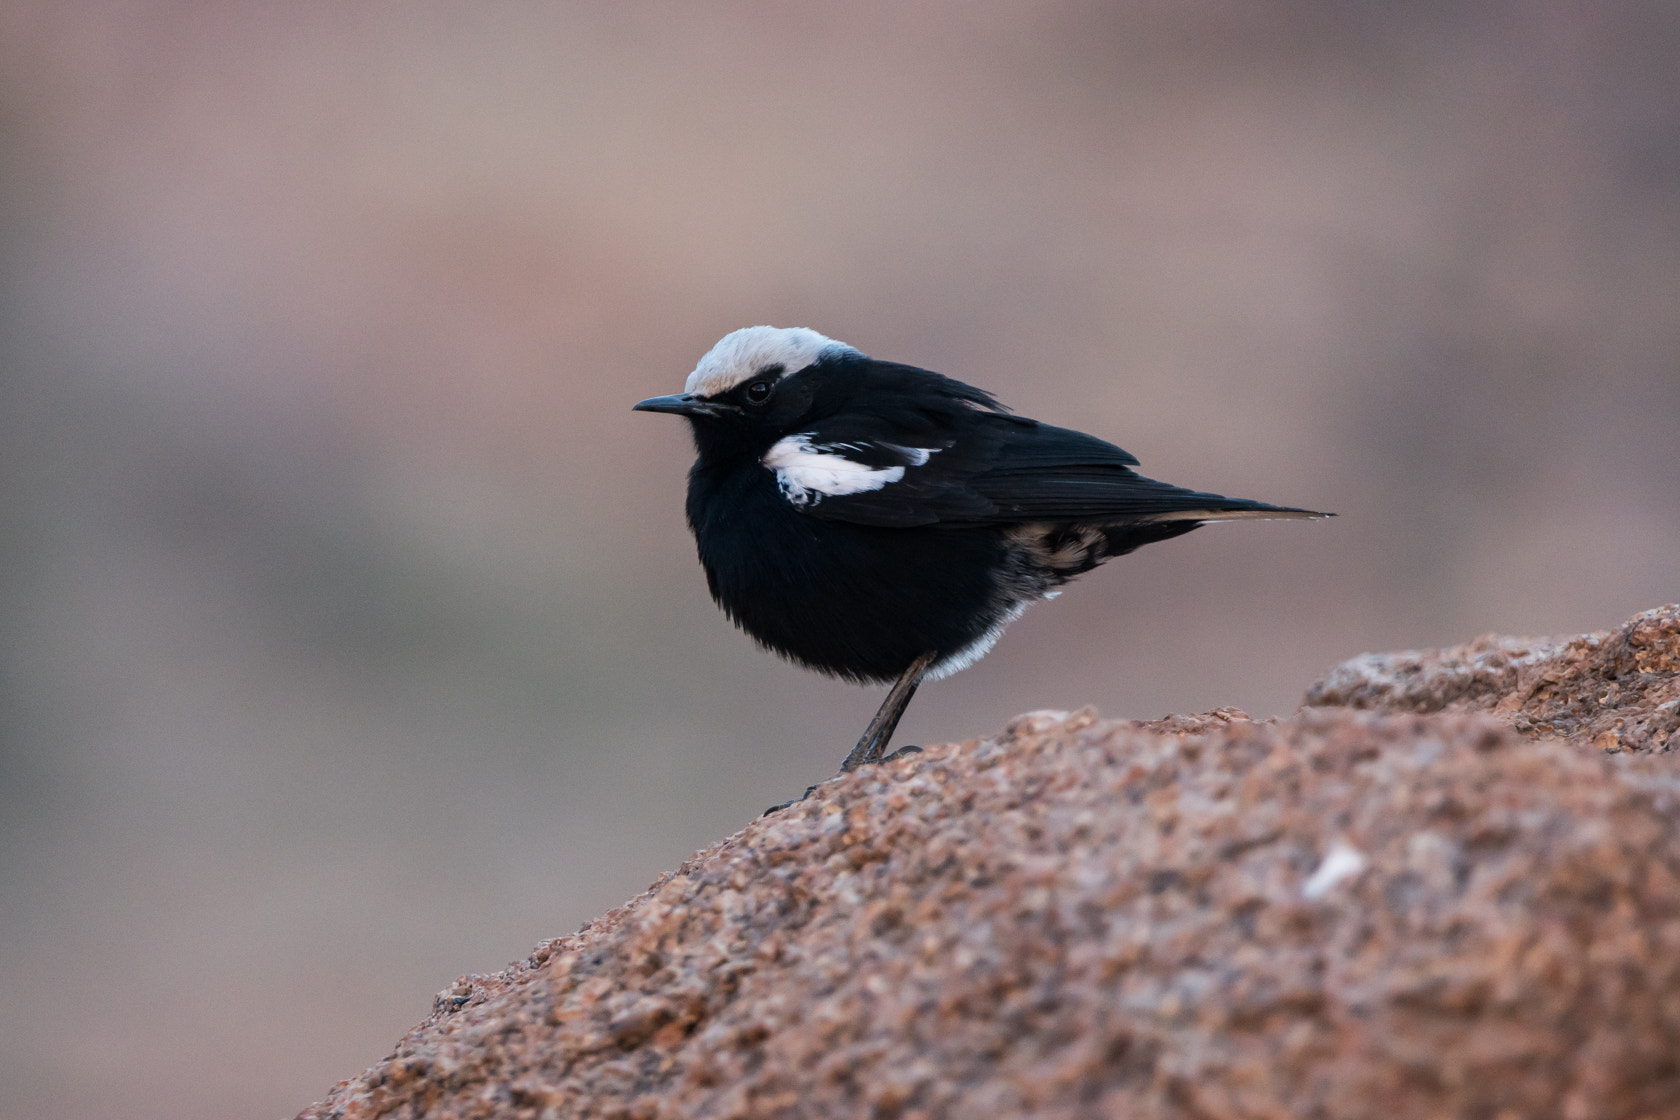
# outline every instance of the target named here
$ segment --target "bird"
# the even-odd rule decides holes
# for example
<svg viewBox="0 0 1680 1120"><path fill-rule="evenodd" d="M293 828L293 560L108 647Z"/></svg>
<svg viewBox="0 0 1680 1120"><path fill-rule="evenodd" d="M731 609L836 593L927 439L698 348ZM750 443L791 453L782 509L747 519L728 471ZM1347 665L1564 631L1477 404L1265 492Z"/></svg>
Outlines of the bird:
<svg viewBox="0 0 1680 1120"><path fill-rule="evenodd" d="M698 454L688 475L686 514L712 597L730 619L761 645L797 664L850 682L892 685L882 705L841 765L842 774L919 749L885 750L919 684L951 675L981 659L1025 608L1106 561L1216 521L1321 518L1331 514L1181 488L1138 474L1136 457L1101 438L1016 415L987 391L917 366L876 359L811 329L752 326L726 334L698 361L680 393L641 400L632 410L683 416Z"/></svg>

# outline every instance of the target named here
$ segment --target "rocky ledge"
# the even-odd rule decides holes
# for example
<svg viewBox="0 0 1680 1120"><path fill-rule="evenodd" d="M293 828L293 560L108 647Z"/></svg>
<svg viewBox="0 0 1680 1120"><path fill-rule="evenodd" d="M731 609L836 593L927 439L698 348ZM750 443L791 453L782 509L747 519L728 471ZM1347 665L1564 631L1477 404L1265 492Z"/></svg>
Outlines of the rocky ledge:
<svg viewBox="0 0 1680 1120"><path fill-rule="evenodd" d="M440 1117L1417 1117L1563 1117L1572 1120L1680 1116L1680 606L1643 613L1616 631L1551 642L1487 638L1455 650L1361 657L1334 670L1293 719L1254 722L1233 709L1148 723L1104 720L1091 711L1027 714L993 739L954 744L824 784L810 799L697 854L642 895L498 974L460 978L388 1058L302 1113L302 1118Z"/></svg>

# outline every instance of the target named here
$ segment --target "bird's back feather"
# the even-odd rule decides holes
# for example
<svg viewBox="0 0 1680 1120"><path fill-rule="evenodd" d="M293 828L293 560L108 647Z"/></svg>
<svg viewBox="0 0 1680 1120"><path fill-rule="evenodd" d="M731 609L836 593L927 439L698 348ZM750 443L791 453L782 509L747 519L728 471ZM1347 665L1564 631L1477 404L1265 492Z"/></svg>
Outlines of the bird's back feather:
<svg viewBox="0 0 1680 1120"><path fill-rule="evenodd" d="M1117 446L1083 433L995 413L964 416L961 424L941 424L938 417L921 412L917 422L884 431L876 417L871 424L853 416L815 424L800 437L839 456L878 466L902 466L898 480L865 493L840 495L807 505L803 512L822 519L885 527L949 526L954 528L1044 522L1085 522L1107 524L1323 516L1310 511L1191 490L1150 479L1131 469L1137 459ZM905 449L934 450L914 462Z"/></svg>

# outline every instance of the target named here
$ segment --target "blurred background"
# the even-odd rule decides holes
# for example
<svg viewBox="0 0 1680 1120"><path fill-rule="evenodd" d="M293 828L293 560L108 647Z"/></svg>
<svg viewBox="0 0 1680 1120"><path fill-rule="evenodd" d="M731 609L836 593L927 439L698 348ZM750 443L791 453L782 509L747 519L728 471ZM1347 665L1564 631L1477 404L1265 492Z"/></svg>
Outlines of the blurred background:
<svg viewBox="0 0 1680 1120"><path fill-rule="evenodd" d="M1136 719L1234 704L1260 716L1291 712L1318 673L1357 652L1602 628L1680 595L1680 9L1672 3L1034 3L289 5L5 0L0 5L0 963L0 1113L16 1118L285 1116L383 1055L458 973L493 970L640 891L660 872L832 772L881 696L794 670L752 646L710 605L681 512L690 445L680 420L629 412L636 399L674 390L713 340L744 324L799 325L990 388L1023 413L1108 436L1174 483L1340 512L1335 522L1219 525L1110 565L1025 616L984 663L919 695L899 742L981 737L1021 710L1082 706Z"/></svg>

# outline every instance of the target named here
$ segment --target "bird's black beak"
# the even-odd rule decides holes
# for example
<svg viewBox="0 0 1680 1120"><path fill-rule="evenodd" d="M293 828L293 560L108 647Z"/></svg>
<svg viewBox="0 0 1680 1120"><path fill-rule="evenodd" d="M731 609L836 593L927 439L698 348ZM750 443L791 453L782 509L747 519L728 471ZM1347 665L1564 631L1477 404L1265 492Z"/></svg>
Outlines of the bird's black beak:
<svg viewBox="0 0 1680 1120"><path fill-rule="evenodd" d="M633 411L642 411L677 414L687 416L717 416L734 410L728 406L717 402L708 401L691 394L680 394L650 398L639 402L633 406Z"/></svg>

